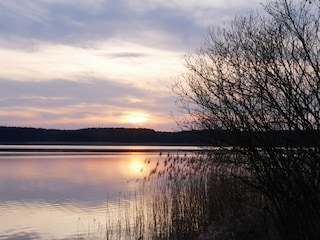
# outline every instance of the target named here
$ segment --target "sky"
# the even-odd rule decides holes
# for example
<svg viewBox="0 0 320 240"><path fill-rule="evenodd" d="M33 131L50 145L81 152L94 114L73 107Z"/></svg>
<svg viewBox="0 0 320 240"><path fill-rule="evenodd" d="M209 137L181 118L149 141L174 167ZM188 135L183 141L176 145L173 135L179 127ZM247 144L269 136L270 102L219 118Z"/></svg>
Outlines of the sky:
<svg viewBox="0 0 320 240"><path fill-rule="evenodd" d="M171 90L174 80L180 77L186 69L183 64L184 56L200 47L210 27L225 25L237 15L245 14L260 7L260 1L255 0L86 0L0 0L0 126L13 126L60 129L75 129L95 127L109 127L150 128L159 131L173 131L180 130L175 120L180 117L180 112L175 103L177 97Z"/></svg>

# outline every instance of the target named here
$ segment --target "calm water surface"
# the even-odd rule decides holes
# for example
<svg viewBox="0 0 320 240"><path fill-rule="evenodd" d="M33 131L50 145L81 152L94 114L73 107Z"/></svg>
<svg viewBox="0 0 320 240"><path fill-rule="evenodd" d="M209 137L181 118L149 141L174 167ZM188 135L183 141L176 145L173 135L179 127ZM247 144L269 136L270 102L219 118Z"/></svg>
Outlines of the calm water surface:
<svg viewBox="0 0 320 240"><path fill-rule="evenodd" d="M135 201L139 198L141 182L136 180L143 178L154 166L157 161L163 159L158 152L168 153L178 149L180 153L198 149L198 147L138 146L35 146L0 145L0 239L90 239L104 239L102 228L108 223L112 225L112 221L118 222L121 198L127 201Z"/></svg>

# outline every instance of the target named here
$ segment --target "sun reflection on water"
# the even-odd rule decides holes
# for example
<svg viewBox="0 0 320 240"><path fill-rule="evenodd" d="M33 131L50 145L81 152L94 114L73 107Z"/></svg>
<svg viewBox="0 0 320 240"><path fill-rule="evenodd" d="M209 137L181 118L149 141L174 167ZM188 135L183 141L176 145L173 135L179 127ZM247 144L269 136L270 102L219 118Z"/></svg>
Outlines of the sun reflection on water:
<svg viewBox="0 0 320 240"><path fill-rule="evenodd" d="M130 168L132 171L137 173L138 172L142 172L143 170L143 164L140 162L135 161L130 163Z"/></svg>
<svg viewBox="0 0 320 240"><path fill-rule="evenodd" d="M9 238L25 229L26 234L36 233L43 239L63 239L75 235L94 231L98 224L104 225L107 219L116 222L119 217L119 207L124 210L124 215L131 211L137 204L139 193L135 192L139 185L139 180L149 173L160 156L156 153L128 152L123 154L114 153L95 155L86 153L53 155L0 156L0 240L4 236ZM130 200L130 208L118 205L118 200L124 198L126 203ZM77 224L80 218L84 226ZM107 206L111 207L108 212L106 217ZM141 210L145 206L141 203Z"/></svg>

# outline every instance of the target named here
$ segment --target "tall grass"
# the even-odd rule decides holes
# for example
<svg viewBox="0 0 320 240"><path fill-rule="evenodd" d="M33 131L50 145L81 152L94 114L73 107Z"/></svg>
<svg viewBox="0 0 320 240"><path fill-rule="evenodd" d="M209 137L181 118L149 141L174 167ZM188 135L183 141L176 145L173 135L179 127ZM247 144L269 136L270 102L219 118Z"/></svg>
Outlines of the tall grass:
<svg viewBox="0 0 320 240"><path fill-rule="evenodd" d="M167 156L160 159L145 180L141 180L141 187L135 194L126 196L114 204L107 206L106 215L106 222L104 228L99 225L99 232L86 237L87 239L128 240L144 239L157 240L179 240L210 239L214 240L243 239L276 239L273 229L271 220L267 217L264 207L266 203L261 194L254 192L244 182L242 178L247 176L241 165L231 166L228 158L238 157L232 154L215 152L214 154L208 154L176 156Z"/></svg>

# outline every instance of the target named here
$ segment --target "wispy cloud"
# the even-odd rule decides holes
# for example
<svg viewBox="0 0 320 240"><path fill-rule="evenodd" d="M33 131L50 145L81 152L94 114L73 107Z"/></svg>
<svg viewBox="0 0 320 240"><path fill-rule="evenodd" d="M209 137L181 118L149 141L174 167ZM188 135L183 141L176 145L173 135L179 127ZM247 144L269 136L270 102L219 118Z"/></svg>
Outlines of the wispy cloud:
<svg viewBox="0 0 320 240"><path fill-rule="evenodd" d="M77 82L65 80L54 80L42 82L24 82L10 81L2 79L0 82L0 118L3 125L11 125L18 122L23 118L23 124L29 126L39 126L68 128L72 128L94 126L125 126L125 123L120 119L125 116L134 111L143 113L150 116L153 124L157 124L159 128L163 125L173 125L167 116L168 106L173 103L169 93L159 93L156 89L149 91L133 86L123 85L103 80L96 80L89 82ZM163 100L168 97L168 101Z"/></svg>
<svg viewBox="0 0 320 240"><path fill-rule="evenodd" d="M105 53L101 55L104 56L104 57L113 59L114 58L142 58L150 56L150 54L141 53L133 52L117 52L113 53Z"/></svg>
<svg viewBox="0 0 320 240"><path fill-rule="evenodd" d="M145 123L148 127L160 129L171 129L174 124L170 119L171 112L175 112L174 102L175 96L169 89L173 79L184 71L182 58L184 54L200 46L210 24L220 25L230 20L234 15L259 6L259 2L252 0L220 0L216 1L204 0L173 0L169 1L155 0L142 0L138 1L120 0L1 0L0 5L0 125L56 126L68 128L98 126L126 126L118 119L134 112L150 116L151 121Z"/></svg>
<svg viewBox="0 0 320 240"><path fill-rule="evenodd" d="M114 38L122 39L123 41L145 43L153 47L187 47L191 43L193 39L201 39L201 35L206 28L208 24L220 24L221 22L231 18L236 13L258 5L257 1L226 1L222 0L218 1L185 1L177 0L169 1L147 0L136 1L122 0L97 0L93 1L81 0L71 0L67 1L55 0L4 0L0 2L0 8L3 12L0 16L0 26L1 32L18 37L34 38L51 42L74 44L85 44L91 41L98 41Z"/></svg>

